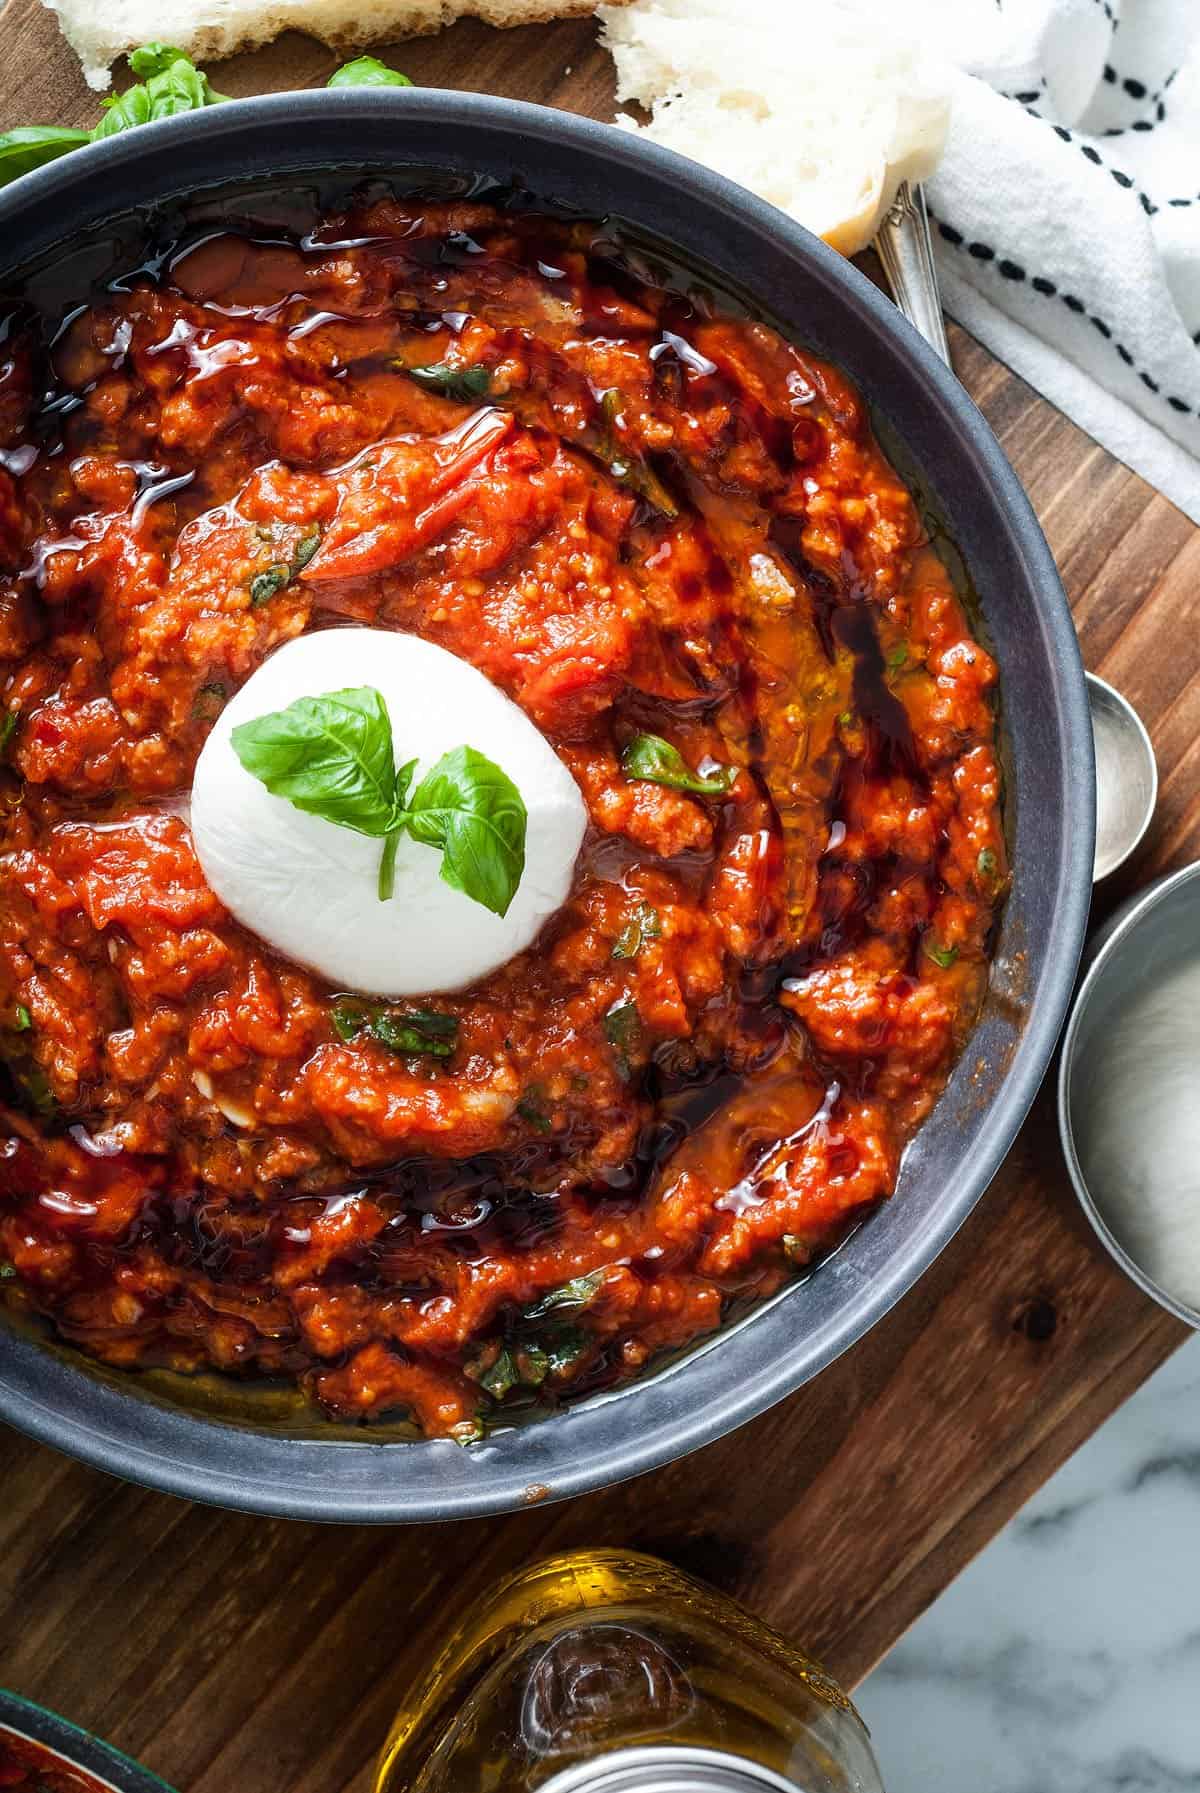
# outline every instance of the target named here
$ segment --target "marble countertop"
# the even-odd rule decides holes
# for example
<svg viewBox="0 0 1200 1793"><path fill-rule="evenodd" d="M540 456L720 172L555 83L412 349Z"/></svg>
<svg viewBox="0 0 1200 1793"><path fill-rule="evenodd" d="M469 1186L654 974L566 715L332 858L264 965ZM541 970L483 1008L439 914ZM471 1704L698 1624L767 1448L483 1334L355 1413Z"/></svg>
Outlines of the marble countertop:
<svg viewBox="0 0 1200 1793"><path fill-rule="evenodd" d="M872 1732L888 1793L1200 1793L1200 1343L1185 1344L1074 1456L930 1608L854 1696Z"/></svg>

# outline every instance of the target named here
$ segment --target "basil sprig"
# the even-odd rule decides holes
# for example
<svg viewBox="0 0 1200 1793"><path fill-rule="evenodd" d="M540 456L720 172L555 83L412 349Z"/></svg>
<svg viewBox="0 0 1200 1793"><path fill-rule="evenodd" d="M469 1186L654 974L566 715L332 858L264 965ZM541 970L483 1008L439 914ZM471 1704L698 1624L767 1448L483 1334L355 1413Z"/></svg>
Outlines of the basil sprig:
<svg viewBox="0 0 1200 1793"><path fill-rule="evenodd" d="M50 162L73 149L157 120L211 106L228 98L212 88L205 74L179 49L156 42L141 46L128 54L128 65L138 81L124 92L104 100L101 121L92 130L42 126L18 127L0 134L0 186ZM326 84L331 87L362 85L410 86L409 79L371 57L363 56L337 69Z"/></svg>
<svg viewBox="0 0 1200 1793"><path fill-rule="evenodd" d="M97 141L140 125L218 103L227 97L214 91L207 78L182 51L156 42L134 50L127 56L131 71L143 79L124 92L103 101L103 116L91 135Z"/></svg>
<svg viewBox="0 0 1200 1793"><path fill-rule="evenodd" d="M621 756L621 768L627 778L651 782L677 790L700 795L712 796L721 795L728 791L737 775L737 767L721 766L704 777L691 771L677 749L661 737L651 734L637 734L626 744Z"/></svg>
<svg viewBox="0 0 1200 1793"><path fill-rule="evenodd" d="M524 870L527 810L519 791L501 768L481 753L465 744L445 754L410 794L416 760L395 767L391 720L382 694L373 687L359 687L296 700L285 709L234 727L230 739L241 764L270 791L304 812L385 842L379 870L379 897L384 901L393 894L396 851L401 833L442 852L441 877L449 885L500 916L507 914Z"/></svg>

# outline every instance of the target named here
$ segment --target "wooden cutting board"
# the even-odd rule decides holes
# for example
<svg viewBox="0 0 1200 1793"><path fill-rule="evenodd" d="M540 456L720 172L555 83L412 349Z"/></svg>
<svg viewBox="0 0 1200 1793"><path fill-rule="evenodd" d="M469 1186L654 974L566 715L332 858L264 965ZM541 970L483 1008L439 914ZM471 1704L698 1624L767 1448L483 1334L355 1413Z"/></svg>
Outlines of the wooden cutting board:
<svg viewBox="0 0 1200 1793"><path fill-rule="evenodd" d="M753 1424L675 1467L603 1494L494 1521L412 1530L335 1529L230 1516L125 1486L0 1429L0 1680L106 1736L189 1793L366 1793L370 1766L403 1688L426 1660L433 1625L499 1574L537 1554L574 1545L631 1542L698 1571L819 1654L852 1685L1033 1491L1187 1335L1116 1272L1077 1211L1060 1157L1051 1104L1044 1095L992 1190L922 1283L870 1336L812 1385ZM1198 855L1200 834L1200 531L963 334L952 333L955 364L1025 482L1063 572L1088 661L1134 700L1154 736L1163 781L1156 833L1138 865L1103 894L1100 910L1152 875ZM383 53L420 84L487 90L610 118L612 79L588 22L499 33L469 24ZM37 0L10 0L0 17L0 123L92 123L97 105ZM321 84L336 60L314 43L296 37L220 66L218 86L232 95Z"/></svg>

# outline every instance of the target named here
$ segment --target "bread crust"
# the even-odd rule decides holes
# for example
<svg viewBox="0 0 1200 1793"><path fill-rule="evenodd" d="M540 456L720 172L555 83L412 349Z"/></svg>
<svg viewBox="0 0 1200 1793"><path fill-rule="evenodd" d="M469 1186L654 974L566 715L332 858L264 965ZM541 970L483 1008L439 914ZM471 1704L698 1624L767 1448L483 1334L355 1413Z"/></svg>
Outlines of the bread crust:
<svg viewBox="0 0 1200 1793"><path fill-rule="evenodd" d="M111 86L111 64L138 44L165 36L197 62L218 60L240 50L259 48L285 30L297 30L314 37L339 53L408 37L432 34L460 18L475 18L496 27L542 24L593 13L597 0L389 0L370 0L356 6L345 0L288 0L275 4L213 5L176 3L164 9L149 0L130 0L100 8L91 0L42 0L57 16L64 36L79 57L88 85L99 90Z"/></svg>

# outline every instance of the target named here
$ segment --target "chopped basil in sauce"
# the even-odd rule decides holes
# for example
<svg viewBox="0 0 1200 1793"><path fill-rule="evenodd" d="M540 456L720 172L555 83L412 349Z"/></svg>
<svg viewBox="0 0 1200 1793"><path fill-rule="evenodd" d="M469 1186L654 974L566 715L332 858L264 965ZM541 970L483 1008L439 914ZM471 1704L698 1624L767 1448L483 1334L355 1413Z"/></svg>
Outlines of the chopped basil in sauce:
<svg viewBox="0 0 1200 1793"><path fill-rule="evenodd" d="M476 402L489 394L492 382L491 370L481 366L457 366L447 363L429 365L407 366L397 364L398 368L426 389L465 403Z"/></svg>
<svg viewBox="0 0 1200 1793"><path fill-rule="evenodd" d="M660 937L662 932L661 919L657 910L645 903L641 903L616 940L612 949L612 957L625 960L636 959L646 942Z"/></svg>
<svg viewBox="0 0 1200 1793"><path fill-rule="evenodd" d="M349 1044L365 1031L382 1046L399 1055L427 1054L440 1058L449 1058L456 1048L459 1024L456 1017L434 1011L422 1010L400 1012L377 1008L350 1000L343 1000L334 1004L330 1011L331 1022L340 1039Z"/></svg>
<svg viewBox="0 0 1200 1793"><path fill-rule="evenodd" d="M621 767L626 777L658 784L676 790L698 795L717 796L727 793L737 776L737 768L732 766L718 766L705 775L694 773L688 766L677 748L660 736L643 733L634 736L626 745L621 754Z"/></svg>
<svg viewBox="0 0 1200 1793"><path fill-rule="evenodd" d="M582 1312L591 1305L605 1281L606 1271L602 1268L570 1280L549 1292L524 1311L524 1319L529 1320L541 1319L553 1312Z"/></svg>

